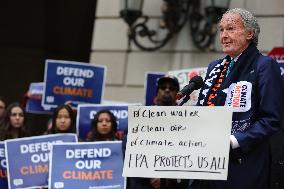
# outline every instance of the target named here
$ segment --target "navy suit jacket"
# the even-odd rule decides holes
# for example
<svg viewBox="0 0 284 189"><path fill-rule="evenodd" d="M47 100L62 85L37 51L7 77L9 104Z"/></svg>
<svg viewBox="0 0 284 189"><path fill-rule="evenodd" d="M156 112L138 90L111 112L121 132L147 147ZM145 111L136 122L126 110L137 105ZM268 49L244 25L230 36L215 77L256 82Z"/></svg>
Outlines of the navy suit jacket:
<svg viewBox="0 0 284 189"><path fill-rule="evenodd" d="M234 103L241 106L234 109L232 123L232 133L238 141L240 148L231 151L228 172L228 177L227 181L207 181L208 187L214 189L265 189L269 188L270 158L269 137L279 129L281 117L283 110L283 85L281 79L280 69L278 63L268 57L261 54L252 43L241 55L235 64L229 76L223 82L217 93L215 103L220 106L227 105L232 106ZM200 93L198 105L206 105L208 98L208 92L214 83L216 78L213 77L215 71L221 64L222 60L213 61L209 66L205 80L205 85ZM240 98L236 99L232 94L237 90L237 85L241 91Z"/></svg>

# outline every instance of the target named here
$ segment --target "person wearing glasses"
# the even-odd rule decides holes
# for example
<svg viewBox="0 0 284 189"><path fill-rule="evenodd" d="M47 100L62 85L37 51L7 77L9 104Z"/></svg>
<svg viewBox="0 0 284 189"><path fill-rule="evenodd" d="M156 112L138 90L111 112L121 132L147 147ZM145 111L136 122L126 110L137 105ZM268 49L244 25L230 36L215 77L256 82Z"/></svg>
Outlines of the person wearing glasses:
<svg viewBox="0 0 284 189"><path fill-rule="evenodd" d="M162 77L157 81L157 85L156 96L154 100L154 102L156 105L163 106L175 106L176 104L176 96L179 90L179 83L177 78L173 76L169 75L166 75Z"/></svg>

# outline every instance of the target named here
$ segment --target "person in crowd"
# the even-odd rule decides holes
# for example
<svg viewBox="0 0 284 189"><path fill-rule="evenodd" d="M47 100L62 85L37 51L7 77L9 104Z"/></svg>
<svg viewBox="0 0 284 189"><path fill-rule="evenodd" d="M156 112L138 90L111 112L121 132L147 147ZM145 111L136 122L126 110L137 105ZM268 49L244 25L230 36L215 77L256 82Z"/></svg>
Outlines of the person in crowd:
<svg viewBox="0 0 284 189"><path fill-rule="evenodd" d="M7 105L7 103L4 97L0 96L0 124L1 122L4 117L5 110Z"/></svg>
<svg viewBox="0 0 284 189"><path fill-rule="evenodd" d="M188 189L189 184L187 180L173 179L148 178L141 178L129 177L127 182L128 184L128 189L174 189ZM154 100L155 104L159 106L175 106L176 104L176 96L179 90L180 89L178 79L175 77L170 75L166 75L162 77L157 81L157 85L156 96ZM126 137L123 142L123 150L125 150L126 146L126 139L127 141Z"/></svg>
<svg viewBox="0 0 284 189"><path fill-rule="evenodd" d="M3 140L19 138L31 136L26 126L25 119L25 112L23 108L21 107L19 103L15 102L9 105L6 110L0 127L1 128L0 133L0 140L3 141Z"/></svg>
<svg viewBox="0 0 284 189"><path fill-rule="evenodd" d="M116 136L117 128L117 120L113 113L108 110L101 110L97 112L94 118L91 123L91 130L88 134L87 141L112 141L117 140Z"/></svg>
<svg viewBox="0 0 284 189"><path fill-rule="evenodd" d="M74 113L72 109L69 105L64 104L64 105L59 106L54 110L52 118L52 122L51 127L47 132L48 134L65 133L76 133L75 128L75 117Z"/></svg>
<svg viewBox="0 0 284 189"><path fill-rule="evenodd" d="M166 75L162 77L157 81L157 85L156 96L154 100L154 102L156 105L163 106L175 106L176 104L176 97L177 93L179 90L179 83L176 77L170 75Z"/></svg>
<svg viewBox="0 0 284 189"><path fill-rule="evenodd" d="M47 126L47 132L46 130L45 134L55 134L62 133L60 134L67 133L76 133L75 126L75 114L73 110L70 105L66 104L58 106L56 109L55 108L52 115L52 119L48 121ZM41 187L38 189L46 189L48 188Z"/></svg>
<svg viewBox="0 0 284 189"><path fill-rule="evenodd" d="M283 111L283 89L281 81L280 70L278 63L269 57L262 55L257 48L258 38L260 32L260 28L256 18L252 13L246 10L238 8L234 8L227 11L222 17L219 24L220 36L220 41L223 51L227 56L222 59L214 61L209 64L204 86L200 92L199 99L197 105L208 106L231 106L233 112L230 142L231 146L230 153L227 180L194 181L194 188L223 189L269 189L270 165L270 160L269 137L279 129L281 114Z"/></svg>

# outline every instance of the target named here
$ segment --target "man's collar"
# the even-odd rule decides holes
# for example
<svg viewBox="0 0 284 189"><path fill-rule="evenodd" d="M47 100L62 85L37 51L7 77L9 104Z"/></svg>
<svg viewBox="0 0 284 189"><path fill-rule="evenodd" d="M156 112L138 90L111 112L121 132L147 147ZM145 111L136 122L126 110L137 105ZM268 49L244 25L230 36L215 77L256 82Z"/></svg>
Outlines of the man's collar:
<svg viewBox="0 0 284 189"><path fill-rule="evenodd" d="M243 53L240 54L234 58L232 57L231 56L231 61L233 59L235 63L236 61L237 63L237 61L241 55Z"/></svg>

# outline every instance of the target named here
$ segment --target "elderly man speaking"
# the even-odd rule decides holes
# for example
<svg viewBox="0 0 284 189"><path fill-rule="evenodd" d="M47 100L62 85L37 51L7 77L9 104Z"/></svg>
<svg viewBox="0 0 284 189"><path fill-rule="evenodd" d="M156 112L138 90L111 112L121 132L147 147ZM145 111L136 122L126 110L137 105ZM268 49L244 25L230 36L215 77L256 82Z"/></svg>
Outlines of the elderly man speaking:
<svg viewBox="0 0 284 189"><path fill-rule="evenodd" d="M231 135L231 146L229 162L228 177L226 181L204 181L195 181L194 188L227 189L269 189L270 152L269 147L269 137L279 129L281 112L283 107L283 89L282 85L279 65L272 59L261 54L257 48L258 40L260 29L256 18L248 11L236 8L227 11L222 17L219 25L221 46L223 51L227 56L222 59L214 61L209 65L203 88L200 93L199 98L198 105L209 106L231 106L233 111Z"/></svg>

